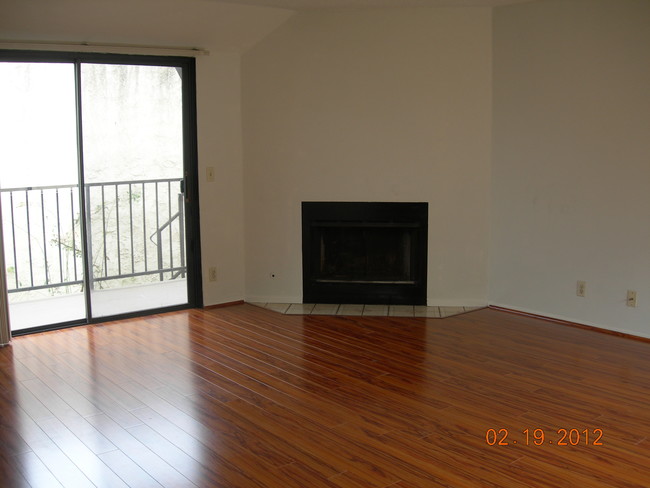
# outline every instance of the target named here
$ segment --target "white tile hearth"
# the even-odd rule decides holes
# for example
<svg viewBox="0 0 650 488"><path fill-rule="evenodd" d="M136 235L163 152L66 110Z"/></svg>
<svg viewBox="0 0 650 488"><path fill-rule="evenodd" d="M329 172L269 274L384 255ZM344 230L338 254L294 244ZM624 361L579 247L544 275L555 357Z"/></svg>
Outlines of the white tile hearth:
<svg viewBox="0 0 650 488"><path fill-rule="evenodd" d="M444 318L480 309L485 307L463 306L443 307L431 306L375 305L351 304L316 304L262 303L250 303L282 314L295 315L336 315L359 316L376 316L438 318Z"/></svg>
<svg viewBox="0 0 650 488"><path fill-rule="evenodd" d="M417 317L440 318L441 316L440 307L434 306L429 307L427 306L414 306L414 316Z"/></svg>
<svg viewBox="0 0 650 488"><path fill-rule="evenodd" d="M316 304L313 309L311 313L313 315L336 315L338 311L340 304Z"/></svg>
<svg viewBox="0 0 650 488"><path fill-rule="evenodd" d="M269 309L283 314L287 312L287 311L291 305L292 304L286 303L266 303L268 304L264 304L264 307Z"/></svg>
<svg viewBox="0 0 650 488"><path fill-rule="evenodd" d="M389 308L389 316L398 317L414 317L414 306L396 305L391 305Z"/></svg>
<svg viewBox="0 0 650 488"><path fill-rule="evenodd" d="M314 304L291 304L285 314L292 315L307 315L311 314L315 306Z"/></svg>
<svg viewBox="0 0 650 488"><path fill-rule="evenodd" d="M338 315L359 316L363 314L364 304L341 304L337 312L337 316Z"/></svg>
<svg viewBox="0 0 650 488"><path fill-rule="evenodd" d="M389 305L364 305L363 316L387 316L389 311Z"/></svg>

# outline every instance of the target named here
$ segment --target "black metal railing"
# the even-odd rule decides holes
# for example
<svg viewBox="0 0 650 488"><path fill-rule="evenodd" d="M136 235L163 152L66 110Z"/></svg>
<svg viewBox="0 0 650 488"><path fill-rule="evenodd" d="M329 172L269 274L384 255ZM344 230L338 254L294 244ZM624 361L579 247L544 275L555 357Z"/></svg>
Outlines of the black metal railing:
<svg viewBox="0 0 650 488"><path fill-rule="evenodd" d="M8 288L9 293L23 292L83 285L83 248L87 253L92 272L88 282L91 288L102 287L104 282L121 279L134 284L155 280L160 281L184 278L186 273L183 191L182 179L150 179L91 183L84 185L87 245L82 244L78 185L45 186L1 189Z"/></svg>

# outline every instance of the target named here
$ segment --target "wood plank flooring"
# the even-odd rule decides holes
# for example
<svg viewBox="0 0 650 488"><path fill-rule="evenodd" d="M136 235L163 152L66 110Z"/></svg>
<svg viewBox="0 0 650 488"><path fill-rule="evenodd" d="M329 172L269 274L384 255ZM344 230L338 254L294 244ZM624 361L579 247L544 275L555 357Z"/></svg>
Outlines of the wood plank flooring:
<svg viewBox="0 0 650 488"><path fill-rule="evenodd" d="M446 319L282 315L247 304L212 310L192 310L16 338L12 346L0 349L0 485L4 487L194 487L286 488L585 487L650 487L650 344L486 309Z"/></svg>

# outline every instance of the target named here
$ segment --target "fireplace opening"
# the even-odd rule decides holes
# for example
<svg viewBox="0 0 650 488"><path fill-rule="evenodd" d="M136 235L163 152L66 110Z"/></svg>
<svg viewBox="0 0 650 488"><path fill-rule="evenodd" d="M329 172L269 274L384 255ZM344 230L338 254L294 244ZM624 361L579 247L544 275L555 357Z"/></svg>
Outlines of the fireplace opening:
<svg viewBox="0 0 650 488"><path fill-rule="evenodd" d="M344 202L303 202L303 302L308 303L345 303L426 305L426 276L428 203Z"/></svg>
<svg viewBox="0 0 650 488"><path fill-rule="evenodd" d="M403 228L399 225L367 223L363 225L339 223L340 224L315 224L313 230L317 235L320 245L319 260L316 271L316 281L321 282L391 283L414 283L414 271L411 266L415 228Z"/></svg>

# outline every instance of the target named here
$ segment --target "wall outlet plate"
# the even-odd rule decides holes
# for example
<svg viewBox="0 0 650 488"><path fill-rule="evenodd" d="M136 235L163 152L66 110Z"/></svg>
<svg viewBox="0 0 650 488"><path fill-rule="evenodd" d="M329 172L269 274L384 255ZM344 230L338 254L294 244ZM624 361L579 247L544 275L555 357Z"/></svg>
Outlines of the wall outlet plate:
<svg viewBox="0 0 650 488"><path fill-rule="evenodd" d="M586 289L586 282L581 280L578 280L576 286L576 295L580 297L585 297Z"/></svg>
<svg viewBox="0 0 650 488"><path fill-rule="evenodd" d="M627 290L627 298L626 303L628 307L636 307L637 305L637 300L636 291L631 290Z"/></svg>

